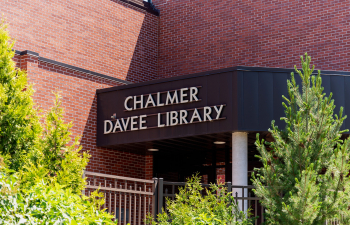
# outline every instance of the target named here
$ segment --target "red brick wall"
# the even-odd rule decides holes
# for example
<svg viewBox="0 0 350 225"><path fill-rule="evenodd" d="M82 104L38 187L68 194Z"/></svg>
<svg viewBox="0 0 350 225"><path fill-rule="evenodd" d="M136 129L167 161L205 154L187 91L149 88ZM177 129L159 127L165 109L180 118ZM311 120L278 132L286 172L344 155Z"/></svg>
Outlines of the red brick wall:
<svg viewBox="0 0 350 225"><path fill-rule="evenodd" d="M153 155L146 155L145 162L145 179L152 179L153 177Z"/></svg>
<svg viewBox="0 0 350 225"><path fill-rule="evenodd" d="M0 11L7 19L11 36L16 39L15 49L20 51L27 50L39 53L42 57L125 80L136 82L151 80L157 78L158 17L135 7L117 0L30 0L32 1L22 0L16 1L6 0L0 2ZM88 150L92 157L86 170L90 171L131 177L151 179L153 174L153 164L152 157L125 151L96 147L96 89L105 88L121 84L114 81L86 74L38 61L38 57L27 55L16 55L14 59L19 67L28 71L28 78L30 83L35 83L36 92L34 98L36 103L45 110L49 109L53 104L54 96L51 91L60 91L62 96L62 105L65 109L65 121L74 121L73 134L82 136L81 143L84 150Z"/></svg>
<svg viewBox="0 0 350 225"><path fill-rule="evenodd" d="M16 54L13 58L14 62L16 63L16 67L20 67L20 59L21 59L20 55Z"/></svg>
<svg viewBox="0 0 350 225"><path fill-rule="evenodd" d="M59 91L62 97L62 104L65 109L65 113L64 117L66 122L73 121L74 125L73 130L74 136L78 135L82 137L81 142L84 151L88 151L91 155L90 163L88 164L87 171L104 173L139 178L150 178L149 171L153 164L149 165L152 156L145 157L143 154L135 154L129 152L96 147L96 118L97 114L96 89L99 89L119 85L117 82L106 79L93 76L61 67L49 64L39 60L37 56L27 55L20 56L20 67L27 70L30 83L35 83L34 88L36 91L34 98L37 105L44 110L48 110L53 104L54 96L53 92Z"/></svg>
<svg viewBox="0 0 350 225"><path fill-rule="evenodd" d="M316 0L308 1L286 0L282 1L272 0L207 1L199 0L154 0L155 5L161 11L160 22L159 51L159 69L160 77L168 77L236 66L257 66L290 68L299 62L300 55L307 51L311 56L318 69L327 70L350 70L350 65L348 61L350 57L350 1L342 0Z"/></svg>
<svg viewBox="0 0 350 225"><path fill-rule="evenodd" d="M7 19L11 36L17 40L15 50L30 50L38 53L43 57L104 74L133 82L144 81L157 78L157 41L158 17L117 0L29 0L1 0L0 5L0 11Z"/></svg>

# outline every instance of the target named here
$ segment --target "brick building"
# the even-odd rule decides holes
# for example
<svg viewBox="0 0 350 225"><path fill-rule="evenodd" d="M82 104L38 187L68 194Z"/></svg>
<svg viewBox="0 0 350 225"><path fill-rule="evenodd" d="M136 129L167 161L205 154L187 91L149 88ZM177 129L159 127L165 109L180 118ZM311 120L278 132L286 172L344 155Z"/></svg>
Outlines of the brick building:
<svg viewBox="0 0 350 225"><path fill-rule="evenodd" d="M256 132L263 132L268 137L267 129L272 119L278 119L283 112L279 107L287 75L294 64L298 63L301 54L308 51L318 69L325 70L324 74L340 75L326 78L326 90L345 89L347 82L346 72L334 72L350 70L348 60L350 52L350 2L343 0L325 1L278 1L274 0L246 1L155 0L150 2L139 0L30 0L1 0L0 11L7 19L11 36L16 39L16 61L20 67L28 71L29 81L35 84L35 102L46 110L53 104L53 91L61 91L66 121L74 121L74 135L81 135L82 148L92 155L87 171L137 178L148 179L158 177L179 182L198 170L208 181L215 181L217 177L232 181L232 158L236 157L233 149L232 132L244 133L249 162L247 171L259 165L254 156L255 152L254 141ZM140 135L140 140L135 137L123 136L126 141L96 144L97 130L98 95L116 90L144 90L139 95L149 93L146 86L158 84L161 92L162 83L174 82L186 75L191 77L228 73L236 74L241 83L228 88L240 89L246 102L237 102L243 111L235 112L239 118L240 113L252 117L242 125L237 125L230 133L209 131L200 135L195 131L182 130L175 134L168 128L159 131L158 138L148 139ZM275 99L273 112L264 112L260 93ZM263 90L261 76L274 83L273 93ZM348 104L343 94L334 97L343 106ZM197 85L183 83L184 87L192 88ZM219 84L211 93L213 94L221 88ZM181 86L172 88L167 90L180 90ZM121 108L125 102L115 102ZM249 93L259 89L255 95ZM218 98L217 104L223 104ZM155 152L149 149L160 150Z"/></svg>

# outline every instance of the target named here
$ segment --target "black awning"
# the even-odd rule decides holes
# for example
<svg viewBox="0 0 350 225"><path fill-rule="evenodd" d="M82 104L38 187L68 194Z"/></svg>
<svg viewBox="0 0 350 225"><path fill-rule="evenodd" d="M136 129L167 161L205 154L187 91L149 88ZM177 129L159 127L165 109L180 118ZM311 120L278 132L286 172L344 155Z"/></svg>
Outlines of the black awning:
<svg viewBox="0 0 350 225"><path fill-rule="evenodd" d="M271 121L275 120L277 125L282 129L284 125L280 118L284 116L284 109L282 105L282 95L288 96L287 89L287 80L290 76L291 69L244 67L235 67L226 69L163 79L140 83L97 90L97 146L111 147L123 144L150 142L169 139L184 138L195 136L201 136L205 137L209 135L228 133L236 131L259 132L267 131L271 125ZM322 75L323 83L327 96L332 91L336 106L335 113L339 112L340 106L344 106L344 113L350 112L350 87L350 72L323 71ZM343 128L350 128L350 119L344 122ZM298 83L302 82L296 73L295 77Z"/></svg>

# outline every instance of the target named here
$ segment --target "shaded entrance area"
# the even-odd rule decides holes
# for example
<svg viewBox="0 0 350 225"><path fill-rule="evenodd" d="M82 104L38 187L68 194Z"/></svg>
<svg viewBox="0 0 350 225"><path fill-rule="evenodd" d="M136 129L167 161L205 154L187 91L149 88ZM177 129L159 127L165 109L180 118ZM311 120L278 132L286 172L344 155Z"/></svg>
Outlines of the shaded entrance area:
<svg viewBox="0 0 350 225"><path fill-rule="evenodd" d="M153 152L153 172L154 177L163 178L168 181L178 182L182 182L186 181L186 178L198 173L202 178L202 183L217 183L219 180L223 182L232 182L232 133L223 133L221 134L209 135L161 141L154 144L153 147L160 151ZM254 143L256 139L256 132L248 133L248 181L250 185L250 175L254 168L262 166L257 157L255 157L258 153ZM269 139L271 135L267 132L260 132L260 138Z"/></svg>

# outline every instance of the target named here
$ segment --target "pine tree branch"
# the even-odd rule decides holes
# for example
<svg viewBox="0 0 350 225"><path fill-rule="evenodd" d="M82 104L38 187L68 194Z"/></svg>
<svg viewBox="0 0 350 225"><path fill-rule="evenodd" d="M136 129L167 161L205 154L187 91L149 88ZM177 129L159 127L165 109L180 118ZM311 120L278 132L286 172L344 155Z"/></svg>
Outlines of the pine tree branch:
<svg viewBox="0 0 350 225"><path fill-rule="evenodd" d="M332 205L336 202L336 201L339 189L341 180L341 177L340 177L339 177L336 189L335 189L333 198L333 202L328 205L327 208L331 207L329 206ZM342 176L344 172L343 169L344 160L344 156L342 153L341 169L341 171L340 176Z"/></svg>
<svg viewBox="0 0 350 225"><path fill-rule="evenodd" d="M321 122L319 128L320 126L320 130L322 130L322 127L321 129L323 122L324 117L325 119L325 113L323 112L327 110L324 110L322 113ZM322 149L323 148L319 148L319 152L318 150L317 154L315 158L319 158L319 154L321 153ZM324 108L326 109L329 107ZM307 156L305 157L308 157L308 153ZM317 159L316 162L317 164Z"/></svg>

